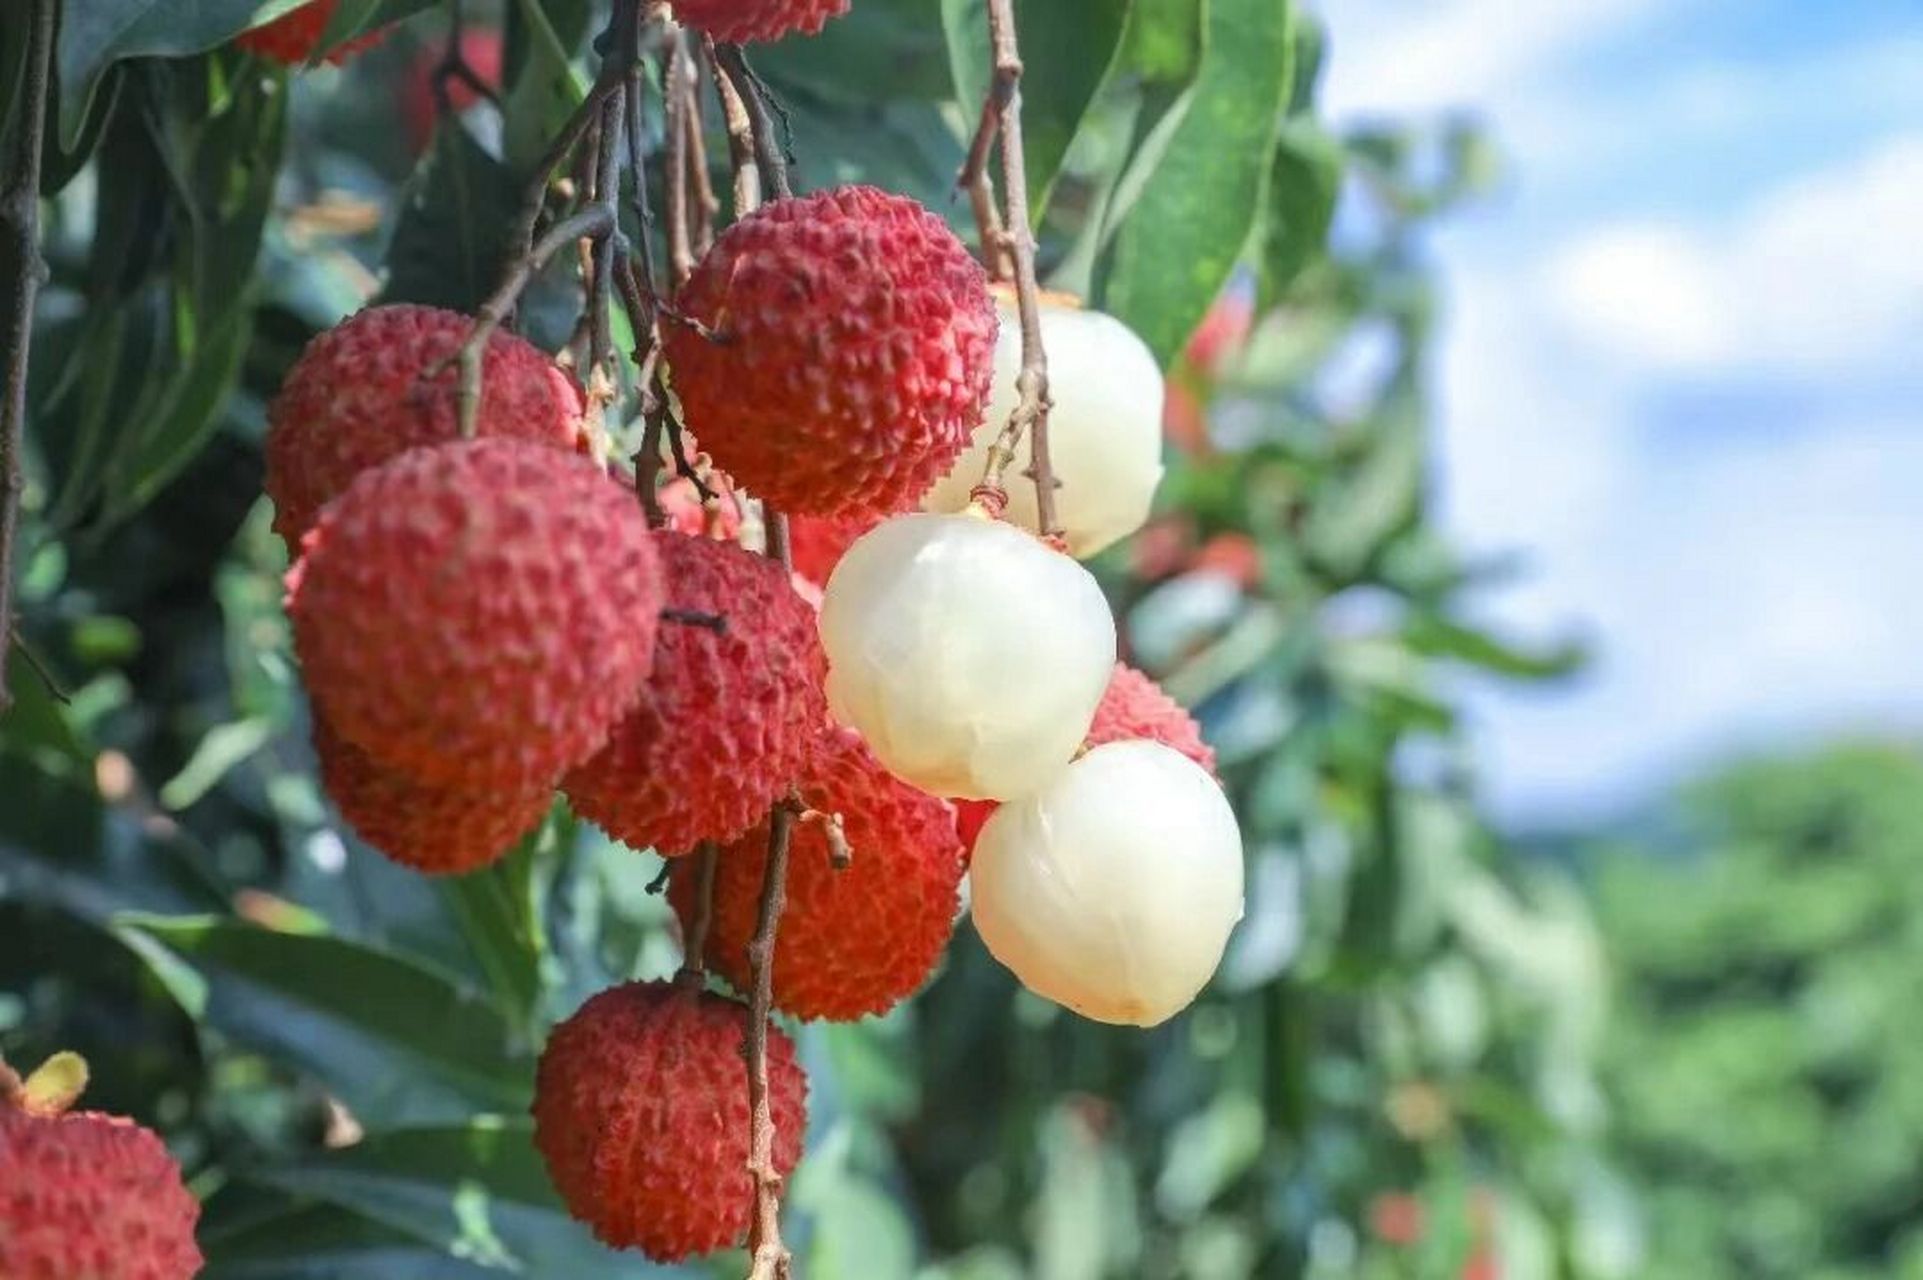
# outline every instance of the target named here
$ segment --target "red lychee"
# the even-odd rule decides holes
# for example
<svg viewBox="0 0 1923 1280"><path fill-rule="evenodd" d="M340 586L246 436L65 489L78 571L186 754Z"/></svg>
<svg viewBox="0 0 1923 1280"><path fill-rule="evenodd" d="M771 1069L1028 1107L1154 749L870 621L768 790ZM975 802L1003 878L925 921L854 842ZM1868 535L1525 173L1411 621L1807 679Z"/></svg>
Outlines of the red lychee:
<svg viewBox="0 0 1923 1280"><path fill-rule="evenodd" d="M572 1214L610 1246L636 1248L655 1260L670 1262L737 1244L749 1226L752 1195L749 1167L751 1123L744 1045L749 1010L736 1001L663 982L634 983L600 992L554 1030L538 1065L534 1104L535 1138L556 1187ZM806 1119L806 1080L788 1036L770 1026L767 1045L775 1166L785 1178L800 1158Z"/></svg>
<svg viewBox="0 0 1923 1280"><path fill-rule="evenodd" d="M712 502L705 502L693 482L684 476L678 476L659 487L656 497L667 519L666 527L682 534L732 540L738 536L742 525L741 508L733 494L717 487L717 494Z"/></svg>
<svg viewBox="0 0 1923 1280"><path fill-rule="evenodd" d="M552 802L553 788L544 785L517 792L439 786L415 781L378 763L316 719L312 729L322 785L345 821L363 841L394 861L431 875L469 872L494 862L539 823Z"/></svg>
<svg viewBox="0 0 1923 1280"><path fill-rule="evenodd" d="M1173 748L1214 774L1216 759L1193 718L1147 675L1119 661L1115 666L1084 743L1085 748L1131 740L1152 740ZM957 831L966 851L965 858L971 858L980 829L998 806L995 801L959 800L955 802Z"/></svg>
<svg viewBox="0 0 1923 1280"><path fill-rule="evenodd" d="M266 491L276 506L274 527L293 552L321 508L364 471L414 447L458 439L457 368L445 362L467 340L472 318L427 306L393 305L367 308L314 338L289 372L268 412ZM570 451L582 447L584 403L580 386L541 351L517 336L496 332L489 341L483 360L483 392L476 424L477 436L517 438Z"/></svg>
<svg viewBox="0 0 1923 1280"><path fill-rule="evenodd" d="M675 0L673 11L677 21L700 30L722 43L769 42L790 34L813 35L829 20L846 13L852 0Z"/></svg>
<svg viewBox="0 0 1923 1280"><path fill-rule="evenodd" d="M193 1236L201 1207L183 1183L181 1170L157 1134L123 1117L65 1110L84 1083L84 1063L63 1053L23 1084L15 1074L0 1064L0 1276L17 1280L186 1280L199 1272L203 1261ZM71 1062L73 1083L54 1098L41 1097L41 1083L52 1072L66 1072Z"/></svg>
<svg viewBox="0 0 1923 1280"><path fill-rule="evenodd" d="M311 60L338 5L338 0L310 0L274 20L235 36L236 45L269 60L290 66L303 66ZM379 43L388 33L382 28L361 35L335 48L326 55L325 61L337 64Z"/></svg>
<svg viewBox="0 0 1923 1280"><path fill-rule="evenodd" d="M789 522L790 549L794 571L814 584L825 585L835 565L850 545L877 522L872 516L833 518L794 515Z"/></svg>
<svg viewBox="0 0 1923 1280"><path fill-rule="evenodd" d="M613 725L634 703L650 667L662 594L660 571L639 505L630 492L584 458L516 440L484 439L415 449L362 475L328 506L303 542L303 556L288 576L288 603L297 651L317 714L377 762L421 782L520 796L538 789L599 749Z"/></svg>
<svg viewBox="0 0 1923 1280"><path fill-rule="evenodd" d="M989 388L997 323L984 272L944 222L914 201L869 187L853 186L770 203L727 229L697 266L679 299L691 323L669 323L663 336L675 391L702 446L736 481L785 512L830 516L881 514L908 509L954 465L982 416Z"/></svg>
<svg viewBox="0 0 1923 1280"><path fill-rule="evenodd" d="M563 788L579 813L633 848L652 848L665 856L683 855L703 839L728 840L759 818L798 776L826 726L825 663L812 614L776 563L733 544L661 530L651 535L665 579L665 607L684 618L664 621L657 642L653 677L597 755L567 776Z"/></svg>
<svg viewBox="0 0 1923 1280"><path fill-rule="evenodd" d="M438 45L421 49L409 67L397 93L399 107L411 149L417 154L425 151L432 140L441 113L434 83L443 63L444 48ZM500 30L486 27L467 27L461 31L459 46L460 59L489 90L499 90L503 61L503 39ZM458 115L477 104L482 95L465 78L451 74L444 79L448 110Z"/></svg>
<svg viewBox="0 0 1923 1280"><path fill-rule="evenodd" d="M814 812L840 815L851 858L846 868L833 868L829 837L820 820L797 821L791 839L785 908L777 935L772 981L775 1008L804 1019L850 1020L885 1011L925 983L953 929L964 861L949 805L893 777L852 731L838 728L825 737L800 785L801 800ZM715 970L741 991L749 990L748 944L755 930L769 837L766 820L720 851L716 864L707 955ZM694 915L697 877L693 863L683 863L670 881L670 897L686 931Z"/></svg>

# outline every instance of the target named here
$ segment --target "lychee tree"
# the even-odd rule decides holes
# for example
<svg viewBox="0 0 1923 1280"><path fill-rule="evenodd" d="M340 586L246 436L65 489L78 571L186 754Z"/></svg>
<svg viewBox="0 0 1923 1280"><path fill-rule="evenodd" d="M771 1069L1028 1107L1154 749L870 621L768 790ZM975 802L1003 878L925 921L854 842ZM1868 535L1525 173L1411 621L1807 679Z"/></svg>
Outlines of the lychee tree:
<svg viewBox="0 0 1923 1280"><path fill-rule="evenodd" d="M1509 887L1476 828L1442 664L1539 677L1568 661L1519 652L1462 621L1473 580L1426 523L1420 392L1430 313L1418 228L1482 179L1485 152L1468 128L1332 136L1314 116L1318 26L1279 0L466 0L23 0L0 15L0 294L7 325L0 585L0 1053L21 1065L84 1049L98 1104L159 1128L199 1196L206 1275L1097 1275L1474 1274L1500 1250L1600 1275L1573 1245L1590 1221L1586 935L1549 889ZM1375 1231L1381 1195L1424 1205L1426 1231ZM1356 228L1325 244L1345 182Z"/></svg>

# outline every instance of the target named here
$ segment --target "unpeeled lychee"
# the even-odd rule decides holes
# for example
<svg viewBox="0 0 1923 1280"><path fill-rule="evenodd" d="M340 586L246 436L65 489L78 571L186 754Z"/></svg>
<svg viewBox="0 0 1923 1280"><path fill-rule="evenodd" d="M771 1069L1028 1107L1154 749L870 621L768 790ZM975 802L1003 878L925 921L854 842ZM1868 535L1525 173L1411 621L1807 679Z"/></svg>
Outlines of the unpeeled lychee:
<svg viewBox="0 0 1923 1280"><path fill-rule="evenodd" d="M468 337L473 319L450 311L410 304L368 308L314 338L289 372L268 411L266 491L275 504L274 528L293 551L321 508L364 471L414 447L458 438L457 368L448 361ZM541 351L517 336L496 332L484 350L482 396L475 425L478 437L512 437L571 451L582 445L584 404L578 384Z"/></svg>
<svg viewBox="0 0 1923 1280"><path fill-rule="evenodd" d="M878 522L873 516L834 517L793 516L789 521L791 559L795 573L816 584L825 584L842 556L855 540Z"/></svg>
<svg viewBox="0 0 1923 1280"><path fill-rule="evenodd" d="M312 731L322 786L346 822L363 841L396 862L431 875L469 872L494 862L539 824L552 801L552 786L539 785L520 791L450 787L418 782L382 766L316 719Z"/></svg>
<svg viewBox="0 0 1923 1280"><path fill-rule="evenodd" d="M287 583L296 650L318 715L377 762L421 782L521 796L548 784L600 747L615 722L633 705L652 661L662 585L654 546L633 495L584 458L516 440L486 439L415 449L360 476L321 514Z"/></svg>
<svg viewBox="0 0 1923 1280"><path fill-rule="evenodd" d="M758 819L800 774L826 725L825 665L812 614L776 563L732 544L663 530L650 535L664 574L666 607L685 616L664 622L657 642L653 676L599 753L567 776L563 787L578 813L634 848L653 848L667 857L683 854L703 839L729 840Z"/></svg>
<svg viewBox="0 0 1923 1280"><path fill-rule="evenodd" d="M753 1191L748 1166L751 1124L744 1046L749 1010L736 1001L667 983L636 982L601 991L553 1031L538 1066L534 1101L535 1143L568 1210L607 1245L637 1248L656 1261L671 1262L737 1244L748 1229ZM767 1040L774 1165L784 1178L799 1160L806 1121L806 1080L787 1035L770 1026Z"/></svg>
<svg viewBox="0 0 1923 1280"><path fill-rule="evenodd" d="M819 31L828 20L846 13L852 0L674 0L673 11L677 21L705 32L718 42L729 43L768 42L793 34L811 35Z"/></svg>
<svg viewBox="0 0 1923 1280"><path fill-rule="evenodd" d="M1090 748L1114 742L1149 739L1173 748L1214 775L1216 758L1192 716L1145 673L1118 661L1114 669L1083 744ZM980 829L997 807L993 801L965 800L956 802L957 828L964 845L971 855Z"/></svg>
<svg viewBox="0 0 1923 1280"><path fill-rule="evenodd" d="M236 45L270 60L289 66L303 66L312 59L338 6L338 0L310 0L272 21L246 31L235 37ZM337 64L379 43L387 36L384 28L369 32L344 43L328 53L324 61Z"/></svg>
<svg viewBox="0 0 1923 1280"><path fill-rule="evenodd" d="M851 857L847 867L834 868L828 834L819 818L796 823L791 836L786 893L773 961L772 988L775 1008L803 1019L849 1020L885 1011L923 985L953 929L963 866L952 813L946 804L890 776L853 732L839 728L825 738L799 787L802 803L820 815L839 815ZM751 989L747 946L755 931L768 850L769 829L765 821L720 851L716 864L706 959L739 991ZM670 881L670 897L686 932L696 912L697 874L693 863L683 863Z"/></svg>
<svg viewBox="0 0 1923 1280"><path fill-rule="evenodd" d="M412 151L422 154L431 142L440 117L439 91L445 94L447 110L459 115L481 102L483 95L467 78L459 75L441 75L445 56L443 49L423 47L410 64L397 93L397 103ZM498 91L501 82L505 41L500 30L488 27L467 27L460 32L458 51L462 63L488 91ZM443 79L437 93L437 78Z"/></svg>
<svg viewBox="0 0 1923 1280"><path fill-rule="evenodd" d="M66 1110L84 1084L84 1066L71 1054L58 1055L25 1083L0 1064L0 1275L9 1280L186 1280L199 1272L203 1260L193 1237L200 1206L184 1184L180 1168L156 1134L124 1117ZM41 1085L52 1074L71 1075L55 1097L44 1096Z"/></svg>
<svg viewBox="0 0 1923 1280"><path fill-rule="evenodd" d="M701 445L734 479L784 512L831 516L886 513L912 507L966 447L988 395L997 322L982 269L943 221L912 200L867 187L853 186L770 203L727 229L700 262L679 297L682 310L694 323L669 323L663 337L675 392Z"/></svg>

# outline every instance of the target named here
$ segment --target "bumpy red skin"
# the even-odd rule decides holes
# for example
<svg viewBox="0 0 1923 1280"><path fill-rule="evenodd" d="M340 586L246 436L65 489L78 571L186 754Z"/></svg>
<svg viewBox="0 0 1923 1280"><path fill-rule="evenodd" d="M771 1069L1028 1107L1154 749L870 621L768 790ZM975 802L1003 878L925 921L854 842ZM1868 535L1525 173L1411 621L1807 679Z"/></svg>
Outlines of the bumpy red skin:
<svg viewBox="0 0 1923 1280"><path fill-rule="evenodd" d="M556 1187L571 1213L610 1246L637 1248L655 1261L670 1262L737 1244L747 1231L753 1197L747 1165L752 1132L744 1048L747 1007L719 996L657 982L631 983L600 992L554 1030L538 1066L534 1104L535 1138ZM771 1026L767 1039L775 1168L785 1177L799 1160L806 1123L806 1080L788 1036Z"/></svg>
<svg viewBox="0 0 1923 1280"><path fill-rule="evenodd" d="M380 765L317 719L312 732L322 785L342 817L363 841L397 863L433 875L465 873L495 862L543 819L552 801L553 789L545 785L521 792L474 790L420 783Z"/></svg>
<svg viewBox="0 0 1923 1280"><path fill-rule="evenodd" d="M705 32L721 43L742 43L774 41L790 34L814 35L831 19L847 13L852 0L675 0L673 11L677 21Z"/></svg>
<svg viewBox="0 0 1923 1280"><path fill-rule="evenodd" d="M825 665L813 612L796 594L777 564L728 543L661 530L651 535L664 576L667 608L722 616L721 632L690 622L664 621L657 642L653 678L597 755L566 777L563 787L577 812L632 848L653 848L666 857L680 856L705 839L728 840L756 821L801 773L826 727Z"/></svg>
<svg viewBox="0 0 1923 1280"><path fill-rule="evenodd" d="M663 334L675 391L702 446L737 482L787 513L832 516L880 515L908 509L954 464L983 415L990 382L997 318L981 267L940 219L910 199L854 185L769 204L728 228L698 265L679 298L685 314L706 328L670 323Z"/></svg>
<svg viewBox="0 0 1923 1280"><path fill-rule="evenodd" d="M292 553L322 507L363 472L411 448L458 439L457 370L444 362L464 343L473 323L469 317L431 307L396 305L368 308L314 338L289 372L268 412L266 491L276 506L274 526ZM496 332L483 355L483 392L475 431L478 437L511 437L573 451L584 447L584 400L579 385L540 350L516 336Z"/></svg>
<svg viewBox="0 0 1923 1280"><path fill-rule="evenodd" d="M830 518L797 516L791 518L789 524L791 559L796 573L816 584L825 585L834 567L853 542L877 523L875 517Z"/></svg>
<svg viewBox="0 0 1923 1280"><path fill-rule="evenodd" d="M288 579L288 608L308 690L318 715L379 763L422 783L519 795L546 786L599 748L617 720L633 705L651 665L662 592L660 568L639 506L629 491L585 459L516 440L486 439L416 449L364 474L323 511Z"/></svg>
<svg viewBox="0 0 1923 1280"><path fill-rule="evenodd" d="M1089 748L1119 741L1151 740L1173 748L1215 775L1215 760L1213 749L1204 741L1198 723L1147 675L1118 661L1084 743ZM994 801L956 800L957 829L970 859L981 827L998 806Z"/></svg>
<svg viewBox="0 0 1923 1280"><path fill-rule="evenodd" d="M272 61L291 66L302 66L310 61L338 4L338 0L311 0L273 21L242 33L235 38L236 45ZM350 40L327 54L324 60L337 65L379 43L387 36L383 27Z"/></svg>
<svg viewBox="0 0 1923 1280"><path fill-rule="evenodd" d="M785 909L776 941L772 977L773 1006L802 1019L852 1020L883 1012L921 988L953 930L964 863L949 805L889 775L854 732L837 728L824 740L799 788L803 804L822 813L840 813L853 858L847 867L834 869L827 834L818 821L799 822L792 833ZM716 864L707 959L715 970L741 991L749 990L748 944L755 930L768 844L766 820L720 851ZM668 892L685 931L695 908L695 866L689 862L677 868Z"/></svg>
<svg viewBox="0 0 1923 1280"><path fill-rule="evenodd" d="M200 1205L184 1185L179 1167L156 1134L124 1118L89 1112L71 1112L56 1116L31 1115L0 1097L0 1275L12 1280L185 1280L199 1272L203 1260L193 1238Z"/></svg>

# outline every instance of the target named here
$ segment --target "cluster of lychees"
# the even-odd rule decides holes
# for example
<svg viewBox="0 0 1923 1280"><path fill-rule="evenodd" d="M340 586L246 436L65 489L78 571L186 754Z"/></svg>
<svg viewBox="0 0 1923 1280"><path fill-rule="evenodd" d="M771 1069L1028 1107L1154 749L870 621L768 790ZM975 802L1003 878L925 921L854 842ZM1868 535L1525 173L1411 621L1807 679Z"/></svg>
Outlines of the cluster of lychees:
<svg viewBox="0 0 1923 1280"><path fill-rule="evenodd" d="M862 186L772 201L718 236L661 318L661 353L678 416L715 470L705 503L687 478L646 496L599 459L589 400L571 375L520 337L493 332L482 350L479 409L463 432L457 354L477 331L469 317L417 306L375 306L314 340L270 408L267 488L292 559L286 602L310 700L322 781L345 821L392 859L433 874L485 867L537 825L558 795L617 840L670 858L669 898L692 946L682 978L603 991L554 1031L537 1073L536 1140L570 1209L607 1242L671 1261L739 1241L750 1219L746 1004L702 989L703 966L747 993L775 822L792 823L784 911L769 965L773 1008L800 1019L848 1020L884 1011L920 988L940 961L969 878L974 920L989 949L1035 992L1098 1020L1150 1025L1186 1006L1210 977L1242 906L1241 842L1195 723L1142 674L1117 663L1116 626L1096 581L1078 562L1141 526L1159 478L1161 374L1144 345L1113 318L1050 299L1040 318L1051 370L1059 538L1027 492L982 484L992 445L1016 404L1021 344L983 270L942 220L910 200ZM680 0L676 16L726 42L815 30L847 0ZM807 1087L790 1041L773 1031L767 1065L778 1177L799 1159ZM760 551L748 493L789 519L793 573ZM299 10L310 56L330 0Z"/></svg>

